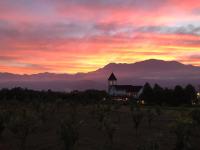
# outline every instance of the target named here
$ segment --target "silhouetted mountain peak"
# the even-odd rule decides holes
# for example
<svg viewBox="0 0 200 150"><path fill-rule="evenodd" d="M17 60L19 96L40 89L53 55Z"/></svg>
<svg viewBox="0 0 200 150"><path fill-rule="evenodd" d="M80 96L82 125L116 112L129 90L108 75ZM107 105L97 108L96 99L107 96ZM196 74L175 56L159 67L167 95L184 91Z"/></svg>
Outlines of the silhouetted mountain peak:
<svg viewBox="0 0 200 150"><path fill-rule="evenodd" d="M99 70L103 71L101 70L107 71L109 70L111 72L125 71L126 72L137 71L141 70L140 71L146 70L151 71L161 71L176 70L192 68L195 66L189 65L185 65L179 62L175 61L167 61L155 59L150 59L148 60L142 61L134 63L129 64L123 63L111 63L105 66L105 67Z"/></svg>
<svg viewBox="0 0 200 150"><path fill-rule="evenodd" d="M167 61L154 59L150 59L148 60L143 61L139 62L136 62L135 65L138 66L143 67L147 67L153 69L157 68L157 69L161 68L159 69L178 69L188 66L186 65L185 65L179 62L175 61Z"/></svg>
<svg viewBox="0 0 200 150"><path fill-rule="evenodd" d="M110 63L106 65L102 68L100 69L109 69L119 64L116 63Z"/></svg>
<svg viewBox="0 0 200 150"><path fill-rule="evenodd" d="M134 63L137 64L152 65L162 65L165 64L163 65L169 64L173 65L177 65L181 66L179 65L183 66L184 64L181 63L176 61L167 61L155 59L151 59L147 60Z"/></svg>
<svg viewBox="0 0 200 150"><path fill-rule="evenodd" d="M19 86L32 88L37 89L49 89L49 88L57 90L68 89L73 89L101 88L106 89L107 83L107 79L111 72L114 72L120 83L125 84L138 84L142 85L146 82L154 83L158 83L164 85L170 85L186 83L193 83L197 84L200 83L200 67L189 65L185 65L179 62L175 61L166 61L154 59L151 59L143 61L129 64L125 63L112 63L108 64L104 67L94 71L86 73L68 74L64 74L50 73L46 72L37 74L29 75L20 75L8 73L0 73L0 88L5 87L14 87Z"/></svg>

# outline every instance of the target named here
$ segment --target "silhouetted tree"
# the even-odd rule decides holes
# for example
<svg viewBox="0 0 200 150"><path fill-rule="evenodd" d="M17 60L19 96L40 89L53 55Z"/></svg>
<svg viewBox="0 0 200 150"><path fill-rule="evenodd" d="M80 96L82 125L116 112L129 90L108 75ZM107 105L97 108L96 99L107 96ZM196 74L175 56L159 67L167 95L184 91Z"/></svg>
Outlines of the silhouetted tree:
<svg viewBox="0 0 200 150"><path fill-rule="evenodd" d="M174 105L174 91L171 89L165 88L163 91L163 103L169 105Z"/></svg>
<svg viewBox="0 0 200 150"><path fill-rule="evenodd" d="M153 95L153 90L149 83L146 83L144 86L143 93L141 95L141 99L142 99L146 102L144 103L151 104L153 103L153 97L154 93Z"/></svg>
<svg viewBox="0 0 200 150"><path fill-rule="evenodd" d="M173 104L177 106L183 104L185 98L184 89L180 86L176 86L174 90L174 93Z"/></svg>
<svg viewBox="0 0 200 150"><path fill-rule="evenodd" d="M190 84L186 86L185 91L185 99L184 103L187 104L192 104L192 102L196 102L197 100L197 93L195 89L192 85L191 86Z"/></svg>
<svg viewBox="0 0 200 150"><path fill-rule="evenodd" d="M161 105L163 101L163 96L164 92L163 94L163 88L161 87L157 84L155 84L153 90L154 97L153 95L154 99L154 103Z"/></svg>

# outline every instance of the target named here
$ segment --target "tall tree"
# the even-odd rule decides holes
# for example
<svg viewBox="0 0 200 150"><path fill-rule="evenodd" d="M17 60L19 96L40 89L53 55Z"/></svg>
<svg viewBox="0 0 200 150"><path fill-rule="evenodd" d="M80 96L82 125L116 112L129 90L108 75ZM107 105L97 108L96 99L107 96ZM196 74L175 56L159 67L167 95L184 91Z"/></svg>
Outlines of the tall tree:
<svg viewBox="0 0 200 150"><path fill-rule="evenodd" d="M163 92L163 102L168 105L173 105L174 103L174 97L173 93L174 95L174 90L166 88L165 88Z"/></svg>
<svg viewBox="0 0 200 150"><path fill-rule="evenodd" d="M161 87L157 84L155 84L153 90L153 92L154 96L153 94L154 100L154 102L157 104L161 105L163 101L163 88Z"/></svg>
<svg viewBox="0 0 200 150"><path fill-rule="evenodd" d="M176 86L174 90L174 94L173 98L174 96L173 100L173 104L177 106L183 104L184 102L185 96L184 89L180 86Z"/></svg>
<svg viewBox="0 0 200 150"><path fill-rule="evenodd" d="M144 103L151 104L153 103L153 97L154 93L153 95L153 90L149 83L147 83L144 85L143 92L141 95L141 99L142 99L146 102Z"/></svg>
<svg viewBox="0 0 200 150"><path fill-rule="evenodd" d="M192 85L191 86L190 84L186 86L185 91L185 101L183 101L187 104L192 104L192 102L196 102L197 98L197 93L195 89Z"/></svg>

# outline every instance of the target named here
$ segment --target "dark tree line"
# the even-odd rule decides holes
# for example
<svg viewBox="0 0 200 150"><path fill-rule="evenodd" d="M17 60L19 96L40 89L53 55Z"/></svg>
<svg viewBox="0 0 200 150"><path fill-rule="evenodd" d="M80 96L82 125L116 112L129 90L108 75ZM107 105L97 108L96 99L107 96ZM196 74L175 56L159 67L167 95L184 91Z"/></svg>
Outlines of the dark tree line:
<svg viewBox="0 0 200 150"><path fill-rule="evenodd" d="M0 92L0 101L11 101L15 100L23 102L31 102L35 101L42 102L52 102L58 100L70 102L89 103L94 103L99 101L106 97L107 97L107 93L104 91L93 90L79 91L74 91L66 93L67 92L57 92L49 90L45 91L39 91L21 88L19 87L11 89L1 89Z"/></svg>
<svg viewBox="0 0 200 150"><path fill-rule="evenodd" d="M106 99L110 99L106 91L93 90L79 91L74 91L66 93L67 92L57 92L49 90L45 91L38 91L16 87L18 88L8 89L1 89L0 92L0 101L12 101L14 100L24 102L51 102L59 100L59 101L74 102L80 103L83 104L95 104L101 101L106 98ZM177 86L173 89L163 88L157 84L155 84L152 88L150 84L146 83L144 86L143 92L141 95L140 99L145 101L146 104L151 105L169 105L173 106L186 105L191 105L192 103L197 101L197 93L195 89L192 85L188 85L185 87Z"/></svg>
<svg viewBox="0 0 200 150"><path fill-rule="evenodd" d="M197 93L194 87L191 85L190 84L185 87L184 88L178 85L173 89L163 88L157 84L155 84L152 88L151 85L148 83L146 83L144 87L143 92L140 98L145 101L145 103L149 104L153 104L164 105L162 104L175 106L184 105L191 105L192 103L197 101Z"/></svg>

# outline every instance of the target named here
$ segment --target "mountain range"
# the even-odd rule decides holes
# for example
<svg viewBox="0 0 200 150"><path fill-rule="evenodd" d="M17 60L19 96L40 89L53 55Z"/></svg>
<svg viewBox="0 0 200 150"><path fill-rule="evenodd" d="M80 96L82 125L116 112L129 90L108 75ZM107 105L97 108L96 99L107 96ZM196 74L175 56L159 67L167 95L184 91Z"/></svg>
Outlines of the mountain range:
<svg viewBox="0 0 200 150"><path fill-rule="evenodd" d="M86 73L68 74L43 73L28 75L21 75L9 73L0 73L0 88L4 88L21 87L33 89L38 90L45 90L49 89L59 91L83 90L90 89L94 89L107 90L107 79L113 71L118 79L118 84L144 85L146 81L152 84L157 83L163 86L167 87L171 87L179 84L181 85L192 84L197 87L200 83L200 67L191 65L186 65L176 61L167 61L151 59L143 61L129 64L123 63L111 63L95 71L90 72Z"/></svg>

